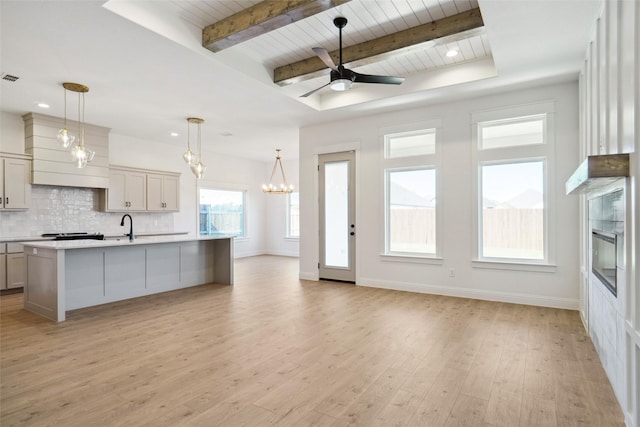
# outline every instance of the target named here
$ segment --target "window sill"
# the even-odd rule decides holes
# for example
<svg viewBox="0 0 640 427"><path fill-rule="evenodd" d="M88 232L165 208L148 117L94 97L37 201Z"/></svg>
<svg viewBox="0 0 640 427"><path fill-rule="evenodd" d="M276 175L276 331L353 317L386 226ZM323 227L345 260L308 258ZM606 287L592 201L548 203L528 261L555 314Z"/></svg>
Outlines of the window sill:
<svg viewBox="0 0 640 427"><path fill-rule="evenodd" d="M472 260L472 268L491 269L534 272L555 273L558 267L555 264L541 263L528 263L513 261L477 260Z"/></svg>
<svg viewBox="0 0 640 427"><path fill-rule="evenodd" d="M421 264L443 265L443 260L441 257L431 256L418 256L402 255L384 254L380 254L381 261L388 262L416 263Z"/></svg>
<svg viewBox="0 0 640 427"><path fill-rule="evenodd" d="M284 237L285 242L286 241L295 242L299 242L299 237Z"/></svg>

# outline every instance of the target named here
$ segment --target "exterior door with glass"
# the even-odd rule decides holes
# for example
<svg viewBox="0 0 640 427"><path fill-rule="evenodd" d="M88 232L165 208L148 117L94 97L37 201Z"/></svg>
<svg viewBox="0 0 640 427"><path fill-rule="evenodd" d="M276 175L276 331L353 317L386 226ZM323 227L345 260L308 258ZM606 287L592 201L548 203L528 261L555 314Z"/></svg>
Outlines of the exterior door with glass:
<svg viewBox="0 0 640 427"><path fill-rule="evenodd" d="M355 169L355 151L325 154L319 156L319 186L320 250L319 279L335 280L355 283Z"/></svg>

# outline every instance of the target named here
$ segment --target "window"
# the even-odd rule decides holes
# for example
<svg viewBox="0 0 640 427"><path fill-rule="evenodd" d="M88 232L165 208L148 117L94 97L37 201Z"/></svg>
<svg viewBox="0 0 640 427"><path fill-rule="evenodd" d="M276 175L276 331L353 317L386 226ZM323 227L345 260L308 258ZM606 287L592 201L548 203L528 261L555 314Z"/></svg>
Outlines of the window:
<svg viewBox="0 0 640 427"><path fill-rule="evenodd" d="M432 154L435 154L435 129L423 130L385 135L385 158L392 158L407 157Z"/></svg>
<svg viewBox="0 0 640 427"><path fill-rule="evenodd" d="M387 216L387 252L392 253L435 254L436 232L435 200L436 189L435 180L435 169L430 168L404 170L400 169L387 169Z"/></svg>
<svg viewBox="0 0 640 427"><path fill-rule="evenodd" d="M543 144L545 137L545 115L537 115L532 116L478 123L480 149L490 149L530 145Z"/></svg>
<svg viewBox="0 0 640 427"><path fill-rule="evenodd" d="M426 258L435 258L438 253L438 224L439 218L437 214L437 174L439 159L436 147L438 120L430 122L385 129L381 129L384 157L381 163L384 179L384 206L385 212L384 247L384 255L399 257Z"/></svg>
<svg viewBox="0 0 640 427"><path fill-rule="evenodd" d="M245 191L210 189L200 189L199 195L200 227L200 235L234 235L238 237L245 237Z"/></svg>
<svg viewBox="0 0 640 427"><path fill-rule="evenodd" d="M549 241L553 227L549 212L554 208L548 202L554 199L550 196L548 183L553 170L553 103L549 102L477 114L474 118L476 143L473 157L477 168L477 208L476 225L477 257L479 261L537 264L550 263L553 259L552 246ZM534 114L517 114L529 111Z"/></svg>
<svg viewBox="0 0 640 427"><path fill-rule="evenodd" d="M482 221L482 258L500 258L544 260L544 161L531 161L533 162L487 164L481 165Z"/></svg>
<svg viewBox="0 0 640 427"><path fill-rule="evenodd" d="M287 238L299 238L300 234L299 194L299 192L293 192L288 194L287 201Z"/></svg>

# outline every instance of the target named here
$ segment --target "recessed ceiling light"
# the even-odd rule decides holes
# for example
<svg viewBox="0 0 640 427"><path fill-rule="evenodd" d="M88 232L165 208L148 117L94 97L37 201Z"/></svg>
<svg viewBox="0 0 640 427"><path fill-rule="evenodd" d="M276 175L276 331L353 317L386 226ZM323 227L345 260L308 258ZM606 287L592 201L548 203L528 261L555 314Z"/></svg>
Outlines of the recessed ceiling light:
<svg viewBox="0 0 640 427"><path fill-rule="evenodd" d="M42 102L37 102L36 104L38 107L46 109L50 108L50 105Z"/></svg>
<svg viewBox="0 0 640 427"><path fill-rule="evenodd" d="M169 134L173 137L176 137L180 135L176 132L172 132Z"/></svg>
<svg viewBox="0 0 640 427"><path fill-rule="evenodd" d="M446 54L447 57L454 57L458 55L459 53L460 52L456 49L452 49L446 52Z"/></svg>

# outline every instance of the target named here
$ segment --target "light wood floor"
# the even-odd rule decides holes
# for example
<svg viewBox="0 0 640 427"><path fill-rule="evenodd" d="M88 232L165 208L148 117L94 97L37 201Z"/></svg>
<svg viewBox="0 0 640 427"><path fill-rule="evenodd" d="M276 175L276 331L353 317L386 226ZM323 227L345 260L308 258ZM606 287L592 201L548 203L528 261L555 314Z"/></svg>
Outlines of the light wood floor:
<svg viewBox="0 0 640 427"><path fill-rule="evenodd" d="M299 281L297 259L264 256L237 260L235 286L209 285L71 312L67 321L57 324L21 310L22 294L1 296L1 426L180 426L303 425L426 426L624 426L623 417L590 339L585 333L577 312L358 287L339 283Z"/></svg>

